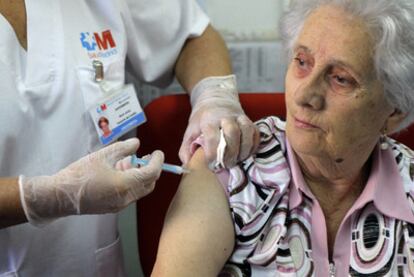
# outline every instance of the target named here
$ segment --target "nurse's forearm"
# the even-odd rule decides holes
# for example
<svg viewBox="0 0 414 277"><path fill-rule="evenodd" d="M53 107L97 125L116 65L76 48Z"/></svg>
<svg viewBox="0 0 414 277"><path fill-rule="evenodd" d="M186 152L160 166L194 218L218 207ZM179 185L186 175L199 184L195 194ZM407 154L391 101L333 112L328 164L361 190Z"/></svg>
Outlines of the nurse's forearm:
<svg viewBox="0 0 414 277"><path fill-rule="evenodd" d="M178 80L187 92L190 92L195 85L203 78L211 76L223 76L232 74L231 64L228 50L221 36L210 26L208 26L203 34L199 37L188 40L185 45L177 61L175 68L175 73Z"/></svg>
<svg viewBox="0 0 414 277"><path fill-rule="evenodd" d="M27 220L23 209L21 205L19 189L18 178L0 178L0 229L10 226L26 222Z"/></svg>

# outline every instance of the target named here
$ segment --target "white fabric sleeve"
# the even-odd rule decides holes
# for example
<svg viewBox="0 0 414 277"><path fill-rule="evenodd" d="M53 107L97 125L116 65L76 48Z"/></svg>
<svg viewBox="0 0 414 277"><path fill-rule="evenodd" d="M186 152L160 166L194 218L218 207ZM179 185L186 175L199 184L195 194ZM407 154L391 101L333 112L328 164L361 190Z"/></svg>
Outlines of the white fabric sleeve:
<svg viewBox="0 0 414 277"><path fill-rule="evenodd" d="M173 80L174 66L184 44L188 38L196 37L201 35L209 24L209 19L194 0L121 0L122 14L127 34L127 55L129 63L128 70L132 71L133 75L141 81L161 87L167 86Z"/></svg>

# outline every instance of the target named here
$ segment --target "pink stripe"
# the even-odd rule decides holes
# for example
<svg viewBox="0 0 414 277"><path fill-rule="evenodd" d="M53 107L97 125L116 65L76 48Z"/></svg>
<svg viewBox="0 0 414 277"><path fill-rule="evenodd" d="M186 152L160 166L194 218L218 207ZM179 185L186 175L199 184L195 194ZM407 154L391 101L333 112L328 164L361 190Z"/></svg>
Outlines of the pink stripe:
<svg viewBox="0 0 414 277"><path fill-rule="evenodd" d="M260 164L258 163L252 168L252 172L256 173L256 174L261 172L269 174L273 174L287 169L288 167L288 165L285 161L284 163L277 165L276 165L272 167L268 167L260 166Z"/></svg>

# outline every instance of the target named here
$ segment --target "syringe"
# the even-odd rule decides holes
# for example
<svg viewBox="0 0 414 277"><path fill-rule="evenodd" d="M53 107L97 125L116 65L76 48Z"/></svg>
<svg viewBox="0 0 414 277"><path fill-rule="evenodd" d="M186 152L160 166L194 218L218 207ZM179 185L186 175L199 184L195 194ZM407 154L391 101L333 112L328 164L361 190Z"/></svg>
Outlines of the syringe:
<svg viewBox="0 0 414 277"><path fill-rule="evenodd" d="M189 170L183 167L176 165L165 163L163 163L162 168L162 170L176 174L190 173L189 172ZM139 158L135 155L132 155L131 158L131 163L133 166L142 165L147 165L149 162L149 160Z"/></svg>

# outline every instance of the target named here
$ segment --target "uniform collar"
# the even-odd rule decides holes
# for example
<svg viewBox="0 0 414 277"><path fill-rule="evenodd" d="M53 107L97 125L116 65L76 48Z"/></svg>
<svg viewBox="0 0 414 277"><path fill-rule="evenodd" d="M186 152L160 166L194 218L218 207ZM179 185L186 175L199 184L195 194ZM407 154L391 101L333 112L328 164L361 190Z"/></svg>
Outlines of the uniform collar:
<svg viewBox="0 0 414 277"><path fill-rule="evenodd" d="M391 149L386 150L382 150L377 146L374 150L372 156L372 165L370 175L366 185L363 191L351 209L351 213L356 210L362 208L369 202L373 202L376 207L382 214L414 224L414 216L409 204L400 172L396 163ZM295 155L288 141L286 141L288 160L292 174L292 181L290 186L289 199L289 209L291 210L297 207L303 202L303 193L314 200L314 197L304 180L303 176Z"/></svg>

